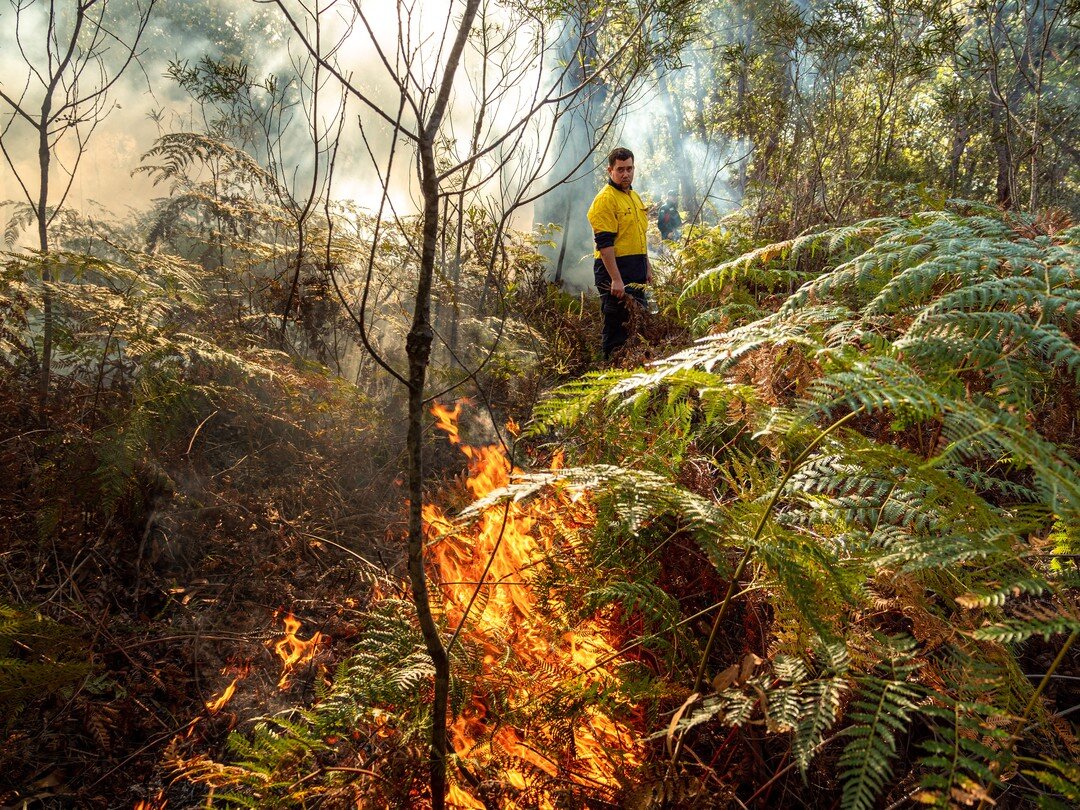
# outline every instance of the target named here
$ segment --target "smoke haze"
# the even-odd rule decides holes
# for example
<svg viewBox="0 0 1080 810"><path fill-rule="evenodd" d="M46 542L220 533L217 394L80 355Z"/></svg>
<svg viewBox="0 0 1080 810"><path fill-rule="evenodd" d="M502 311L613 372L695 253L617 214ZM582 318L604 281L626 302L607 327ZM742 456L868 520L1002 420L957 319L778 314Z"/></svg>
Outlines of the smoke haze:
<svg viewBox="0 0 1080 810"><path fill-rule="evenodd" d="M140 56L111 90L109 112L89 141L65 205L79 211L120 216L144 209L168 192L144 173L133 174L145 152L165 133L205 130L204 112L167 73L172 64L196 65L204 58L247 62L252 78L274 75L293 82L311 66L304 46L277 5L243 0L158 0L139 48ZM597 156L589 157L603 113L603 90L565 117L550 154L544 152L544 130L551 120L538 115L534 126L481 161L473 179L491 176L481 190L496 211L515 199L527 177L526 169L545 164L544 182L557 186L536 205L536 220L560 227L549 259L568 287L591 287L592 236L584 213L604 178L602 153L620 143L638 154L638 188L648 202L659 203L667 189L680 186L680 166L661 134L670 130L669 97L648 86L622 114L616 131L608 133ZM496 141L567 62L565 49L578 33L571 25L548 35L558 39L548 55L535 52L535 30L502 10L487 15L489 38L471 37L444 129L449 154L459 157ZM341 43L336 55L344 75L375 104L393 115L399 95L382 55L400 70L401 30L420 55L413 67L417 84L435 85L444 52L439 49L453 10L452 0L424 0L423 5L396 6L399 13L372 13L365 29L344 12L350 4L337 4L324 19L323 43ZM379 205L384 179L380 174L391 148L392 127L352 97L345 102L343 133L331 195L373 210ZM682 131L684 159L693 169L693 181L704 216L713 217L738 207L741 201L733 178L749 144L707 143ZM295 186L313 171L313 146L303 105L311 102L311 89L299 89L279 158ZM0 9L0 88L10 95L20 94L29 70L16 41L14 6L6 3ZM391 210L402 216L415 212L419 201L410 149L399 149L389 182ZM12 160L32 195L37 182L37 135L28 125L15 119L7 136ZM109 0L107 21L122 40L130 38L139 0ZM328 131L342 102L337 81L329 80L320 94L320 129ZM44 3L26 9L18 32L25 43L41 43ZM0 163L0 200L27 200L13 170ZM56 149L57 164L70 170L78 156L77 141L69 136ZM313 30L299 3L284 3L303 33ZM516 219L517 226L530 226L534 208L526 205ZM414 132L419 125L406 108L401 123ZM10 109L0 109L0 128L9 123ZM42 53L29 49L26 56L39 65ZM681 199L680 205L692 220L691 200ZM53 204L64 183L54 182ZM41 91L31 81L28 98ZM499 95L491 93L498 83L506 85ZM697 54L684 55L692 67Z"/></svg>
<svg viewBox="0 0 1080 810"><path fill-rule="evenodd" d="M311 67L305 49L277 6L240 0L158 0L139 47L140 56L108 93L107 115L89 138L65 206L77 210L120 214L142 209L167 192L143 173L132 174L157 137L169 132L201 131L206 127L198 105L166 74L171 64L196 64L204 58L248 63L252 78L274 75L295 83L298 70ZM382 62L378 49L392 58L399 50L399 24L405 27L410 43L435 43L422 49L413 70L420 81L434 82L442 62L437 48L451 15L451 0L427 0L411 12L370 14L371 34L359 24L348 30L349 17L336 13L327 15L323 41L342 41L337 56L345 76L376 104L393 114L398 104L398 91ZM459 153L467 152L476 133L481 147L518 117L541 79L539 58L526 59L531 32L493 14L487 20L502 38L502 53L511 53L520 39L517 57L503 56L502 72L513 70L518 81L485 109L485 126L474 134L478 97L491 92L477 80L485 72L475 48L467 50L445 130ZM346 102L345 123L332 194L335 198L350 199L367 208L378 206L383 181L372 165L385 166L393 128L351 98ZM31 5L20 14L17 31L15 7L6 1L0 8L0 88L34 111L43 91L30 72L16 36L33 66L43 65L43 48L32 47L43 40L46 4ZM9 125L7 144L13 166L0 162L0 200L28 201L18 178L35 198L38 180L36 131L0 104L0 129ZM282 162L302 176L311 170L312 143L303 108L295 107L282 146ZM406 150L399 150L390 185L390 200L396 213L407 215L416 210L415 169ZM56 147L50 204L55 204L80 151L76 138L64 137ZM110 0L104 22L128 42L139 5L136 0ZM330 80L321 94L321 129L329 129L341 96L336 81ZM536 143L517 141L519 159L535 162ZM311 29L298 4L285 4L304 31ZM499 65L488 59L491 81L499 80ZM418 126L406 109L402 124L415 131ZM310 104L311 90L298 91L302 101ZM369 144L361 141L358 120ZM512 179L502 191L512 192Z"/></svg>

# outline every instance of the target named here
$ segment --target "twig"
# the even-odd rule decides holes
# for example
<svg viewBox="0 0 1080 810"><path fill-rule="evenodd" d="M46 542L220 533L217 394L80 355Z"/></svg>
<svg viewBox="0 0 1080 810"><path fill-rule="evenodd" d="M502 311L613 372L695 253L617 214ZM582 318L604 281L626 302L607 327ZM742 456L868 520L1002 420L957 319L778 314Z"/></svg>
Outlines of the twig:
<svg viewBox="0 0 1080 810"><path fill-rule="evenodd" d="M201 715L175 728L160 734L153 738L146 744L131 754L92 783L87 786L85 790L89 791L137 757L157 745L165 739L179 733L185 729L194 726L196 722L200 719Z"/></svg>
<svg viewBox="0 0 1080 810"><path fill-rule="evenodd" d="M190 455L195 441L199 433L205 424L219 412L217 409L199 423L194 432L191 438L184 454L185 456Z"/></svg>
<svg viewBox="0 0 1080 810"><path fill-rule="evenodd" d="M772 785L798 765L797 761L792 761L786 766L778 771L765 783L754 792L746 801L747 805L752 804L763 792L772 787ZM811 749L811 754L815 753L820 749L828 745L843 735L842 731L828 738L821 741Z"/></svg>

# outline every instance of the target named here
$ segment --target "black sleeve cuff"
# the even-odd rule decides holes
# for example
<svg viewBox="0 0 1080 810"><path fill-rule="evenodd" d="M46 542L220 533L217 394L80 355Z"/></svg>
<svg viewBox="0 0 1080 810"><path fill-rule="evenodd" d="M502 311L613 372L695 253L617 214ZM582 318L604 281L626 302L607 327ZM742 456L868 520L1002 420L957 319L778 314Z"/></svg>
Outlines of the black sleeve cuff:
<svg viewBox="0 0 1080 810"><path fill-rule="evenodd" d="M616 234L615 232L595 232L594 237L597 250L613 247L615 242Z"/></svg>

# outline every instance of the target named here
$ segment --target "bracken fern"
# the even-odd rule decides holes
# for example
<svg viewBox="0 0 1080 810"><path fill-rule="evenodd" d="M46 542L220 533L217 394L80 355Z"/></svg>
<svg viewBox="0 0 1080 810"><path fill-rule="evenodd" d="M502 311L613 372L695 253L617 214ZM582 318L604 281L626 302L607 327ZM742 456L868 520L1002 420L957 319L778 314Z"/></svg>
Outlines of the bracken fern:
<svg viewBox="0 0 1080 810"><path fill-rule="evenodd" d="M595 444L581 447L608 463L531 476L488 498L523 497L545 486L568 485L604 494L621 526L672 518L692 532L721 577L731 577L731 551L742 554L754 586L766 589L773 608L772 677L754 681L765 696L729 686L702 701L679 722L679 734L713 719L737 726L762 711L771 730L790 736L795 760L805 772L829 729L838 722L847 741L839 760L844 808L870 808L890 784L901 740L921 734L920 798L931 803L977 803L1001 788L1009 747L987 718L1019 714L1018 699L1033 688L1018 672L1019 645L1036 636L1052 643L1080 629L1075 579L1053 554L1032 554L1032 542L1068 555L1080 511L1080 472L1075 447L1045 429L1042 418L1064 392L1077 390L1080 368L1080 228L1043 237L1031 223L1004 220L987 209L968 217L947 210L871 220L754 251L700 275L683 293L700 300L757 271L775 275L785 262L797 282L799 256L814 255L826 263L774 312L746 325L713 335L644 369L593 375L557 392L537 409L537 429L578 430L591 419ZM673 444L649 437L678 435L684 450L707 448L714 481L710 492L680 486L685 453L663 455ZM800 668L814 639L852 649L850 663L808 681ZM785 391L761 386L797 359L811 379ZM878 604L905 604L906 635L874 618ZM1046 763L1036 778L1065 798L1071 789L1066 771ZM984 666L1008 685L974 689ZM928 665L939 656L973 665Z"/></svg>

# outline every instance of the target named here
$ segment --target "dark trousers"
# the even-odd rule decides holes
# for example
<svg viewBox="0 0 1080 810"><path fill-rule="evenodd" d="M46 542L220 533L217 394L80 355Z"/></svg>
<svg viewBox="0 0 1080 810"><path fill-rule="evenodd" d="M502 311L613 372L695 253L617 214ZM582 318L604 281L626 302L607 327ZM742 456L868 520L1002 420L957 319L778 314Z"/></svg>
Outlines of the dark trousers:
<svg viewBox="0 0 1080 810"><path fill-rule="evenodd" d="M629 318L629 312L625 303L625 298L621 300L612 295L607 289L601 288L600 293L601 311L603 320L602 333L602 349L604 358L608 359L614 351L625 343L628 338L626 323ZM625 289L626 297L633 297L641 307L645 307L645 297L644 290L639 287Z"/></svg>

